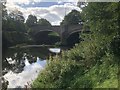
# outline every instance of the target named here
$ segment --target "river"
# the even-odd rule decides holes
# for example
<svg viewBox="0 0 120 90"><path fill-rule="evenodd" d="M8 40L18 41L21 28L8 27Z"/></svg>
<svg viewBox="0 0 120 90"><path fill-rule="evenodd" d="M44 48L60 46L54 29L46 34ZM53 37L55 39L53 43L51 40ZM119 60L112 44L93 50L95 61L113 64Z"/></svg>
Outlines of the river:
<svg viewBox="0 0 120 90"><path fill-rule="evenodd" d="M27 85L30 85L32 82L38 75L43 68L44 70L45 65L47 64L47 60L48 60L50 55L55 56L53 55L60 54L61 50L67 49L65 48L55 48L51 46L39 46L35 47L37 46L32 47L28 46L30 47L15 48L11 48L4 52L3 55L3 66L2 64L3 70L3 74L6 81L7 79L8 83L9 81L8 88L24 88L26 84Z"/></svg>

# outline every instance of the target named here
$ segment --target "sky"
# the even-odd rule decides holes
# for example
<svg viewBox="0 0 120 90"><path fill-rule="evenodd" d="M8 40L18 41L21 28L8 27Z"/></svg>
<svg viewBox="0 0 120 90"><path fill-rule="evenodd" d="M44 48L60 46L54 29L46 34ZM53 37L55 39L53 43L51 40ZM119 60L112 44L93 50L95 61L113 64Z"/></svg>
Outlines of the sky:
<svg viewBox="0 0 120 90"><path fill-rule="evenodd" d="M82 10L78 7L77 8L77 4L78 0L7 0L7 4L6 5L8 12L15 11L13 10L18 10L22 12L24 17L25 17L26 20L28 16L29 15L31 14L36 16L38 18L36 19L44 18L48 20L52 25L59 25L62 20L63 20L64 16L70 12L70 11L74 9L80 11Z"/></svg>

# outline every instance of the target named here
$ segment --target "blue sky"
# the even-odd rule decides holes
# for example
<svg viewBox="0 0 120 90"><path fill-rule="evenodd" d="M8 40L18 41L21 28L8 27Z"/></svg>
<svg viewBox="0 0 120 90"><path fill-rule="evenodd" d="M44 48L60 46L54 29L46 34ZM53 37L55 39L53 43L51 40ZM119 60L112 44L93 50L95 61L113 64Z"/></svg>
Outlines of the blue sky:
<svg viewBox="0 0 120 90"><path fill-rule="evenodd" d="M16 5L20 6L24 8L33 7L49 7L55 5L63 5L68 2L59 3L57 2L36 2L33 4L32 2L28 4L18 4Z"/></svg>
<svg viewBox="0 0 120 90"><path fill-rule="evenodd" d="M10 12L15 11L17 12L18 10L22 12L26 20L28 16L28 15L33 14L31 15L35 15L38 19L43 18L47 19L52 25L59 25L60 23L63 19L66 13L67 15L71 10L75 9L79 11L80 11L82 10L78 7L77 6L77 0L67 0L67 3L66 0L7 0L7 5L6 3L7 9Z"/></svg>

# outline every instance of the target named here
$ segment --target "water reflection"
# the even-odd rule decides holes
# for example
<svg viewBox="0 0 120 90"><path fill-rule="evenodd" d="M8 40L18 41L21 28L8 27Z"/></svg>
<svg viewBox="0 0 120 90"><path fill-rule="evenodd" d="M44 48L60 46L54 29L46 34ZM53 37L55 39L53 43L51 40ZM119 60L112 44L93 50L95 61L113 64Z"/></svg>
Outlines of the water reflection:
<svg viewBox="0 0 120 90"><path fill-rule="evenodd" d="M30 64L28 59L25 57L25 62L24 60L25 67L24 67L22 72L20 73L15 73L10 70L7 74L4 75L4 78L9 81L8 89L9 88L14 88L21 87L22 88L26 86L24 85L28 85L29 82L29 85L32 81L33 80L36 78L40 71L41 70L43 69L46 64L46 60L40 61L42 60L38 57L37 56L37 61L34 63Z"/></svg>
<svg viewBox="0 0 120 90"><path fill-rule="evenodd" d="M24 61L27 59L30 64L34 63L35 61L36 63L37 57L41 58L41 60L47 59L49 57L50 51L49 52L48 48L44 47L41 48L41 47L38 48L20 48L22 49L18 48L9 49L3 54L3 58L2 63L3 63L2 65L3 71L3 75L5 74L10 70L14 72L14 73L18 73L22 72L25 65Z"/></svg>
<svg viewBox="0 0 120 90"><path fill-rule="evenodd" d="M49 55L55 55L61 52L61 50L60 48L46 47L29 48L25 47L27 48L15 48L9 49L5 52L4 50L2 64L4 78L9 81L9 85L8 88L25 87L28 83L28 82L31 83L37 76L41 69L42 70L46 64L46 61L49 57ZM62 49L63 51L64 49L64 48Z"/></svg>
<svg viewBox="0 0 120 90"><path fill-rule="evenodd" d="M49 48L49 52L50 51L57 54L58 53L60 53L61 49L59 48Z"/></svg>

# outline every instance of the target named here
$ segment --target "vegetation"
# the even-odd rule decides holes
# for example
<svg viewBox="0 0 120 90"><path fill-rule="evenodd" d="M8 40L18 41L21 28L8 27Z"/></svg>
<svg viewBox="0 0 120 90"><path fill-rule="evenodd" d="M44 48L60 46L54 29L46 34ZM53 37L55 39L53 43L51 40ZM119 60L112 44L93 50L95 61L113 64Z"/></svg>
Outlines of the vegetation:
<svg viewBox="0 0 120 90"><path fill-rule="evenodd" d="M37 24L37 17L32 15L29 15L26 21L26 25L29 27L30 27Z"/></svg>
<svg viewBox="0 0 120 90"><path fill-rule="evenodd" d="M11 46L25 45L28 44L42 44L38 42L41 40L43 41L42 38L39 37L39 35L34 35L31 29L32 26L37 25L47 26L51 26L50 22L45 19L41 18L42 19L37 20L37 17L33 15L29 15L25 23L25 19L22 12L18 10L12 11L8 14L5 6L6 2L3 2L2 5L3 6L2 11L2 23L3 21L2 28L3 33L2 31L3 34L2 37L3 44L2 42L3 46L2 44L3 48L3 51L7 48ZM49 36L52 36L52 35L47 35L50 33L45 34L48 36L46 36L47 40L51 41L50 40L49 37L51 38L54 38ZM60 38L56 37L58 39L53 39L59 41L59 39ZM55 35L55 34L53 35L54 37ZM46 40L45 42L47 42ZM51 43L53 43L52 41Z"/></svg>
<svg viewBox="0 0 120 90"><path fill-rule="evenodd" d="M51 26L51 23L45 19L44 18L40 18L42 19L39 19L38 24L40 25L42 25L45 26L43 25L47 26Z"/></svg>
<svg viewBox="0 0 120 90"><path fill-rule="evenodd" d="M3 8L2 23L3 21L2 27L3 41L2 45L3 43L3 49L7 48L7 47L22 43L24 43L28 41L29 35L27 33L27 29L28 29L24 23L24 18L22 12L18 11L19 10L13 11L8 14L4 4L3 3Z"/></svg>
<svg viewBox="0 0 120 90"><path fill-rule="evenodd" d="M68 15L66 15L61 23L61 25L72 25L81 24L82 22L81 16L80 12L76 10L72 10Z"/></svg>
<svg viewBox="0 0 120 90"><path fill-rule="evenodd" d="M81 37L85 40L78 44L77 43L75 47L68 51L63 51L61 55L62 56L56 56L52 58L50 56L50 58L46 67L39 75L37 79L33 82L32 87L33 88L60 88L64 89L73 88L118 88L118 74L119 76L118 69L118 65L120 57L120 30L118 21L119 19L120 11L119 7L119 3L111 2L102 2L97 3L93 2L95 3L88 3L86 7L82 8L82 15L81 15L84 21L84 25L86 28L86 26L90 28L91 32L90 34L85 34L83 33Z"/></svg>
<svg viewBox="0 0 120 90"><path fill-rule="evenodd" d="M60 36L55 32L51 32L47 35L54 36Z"/></svg>

